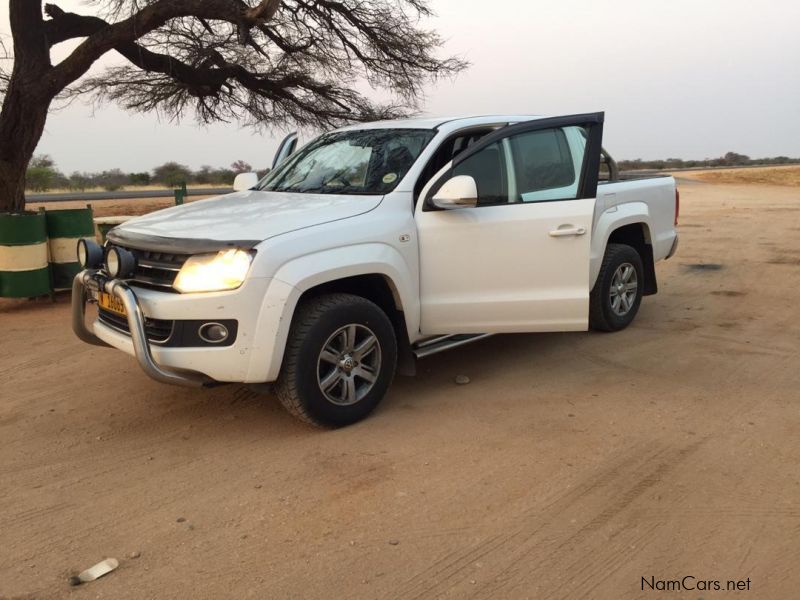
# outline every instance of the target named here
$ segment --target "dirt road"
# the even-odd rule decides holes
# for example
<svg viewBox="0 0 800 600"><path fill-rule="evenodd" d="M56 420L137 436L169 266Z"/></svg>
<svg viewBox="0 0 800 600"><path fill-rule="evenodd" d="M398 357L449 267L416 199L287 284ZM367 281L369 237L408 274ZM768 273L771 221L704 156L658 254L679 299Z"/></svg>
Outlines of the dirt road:
<svg viewBox="0 0 800 600"><path fill-rule="evenodd" d="M202 392L165 387L148 380L128 356L81 344L68 329L68 303L3 303L0 317L0 597L71 598L602 598L722 598L728 593L641 591L644 578L750 581L746 599L797 598L800 573L800 189L721 186L694 183L682 186L683 212L679 256L659 266L660 294L646 299L635 325L620 334L506 335L424 361L416 379L399 378L386 401L371 419L348 429L324 432L303 427L272 401L235 385ZM68 576L108 556L120 558L119 570L84 587L69 588ZM469 375L471 385L453 385L457 374Z"/></svg>

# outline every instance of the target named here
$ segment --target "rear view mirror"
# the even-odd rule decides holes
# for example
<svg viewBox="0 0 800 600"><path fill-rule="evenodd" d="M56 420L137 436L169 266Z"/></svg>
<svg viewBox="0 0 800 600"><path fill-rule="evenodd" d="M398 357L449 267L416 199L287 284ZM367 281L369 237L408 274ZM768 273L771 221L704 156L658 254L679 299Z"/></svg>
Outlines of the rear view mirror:
<svg viewBox="0 0 800 600"><path fill-rule="evenodd" d="M475 181L471 176L463 175L452 177L447 181L432 198L431 201L434 206L441 209L454 209L472 207L477 206L478 198L477 186Z"/></svg>
<svg viewBox="0 0 800 600"><path fill-rule="evenodd" d="M257 173L251 173L242 173L236 176L233 185L234 191L239 191L248 190L256 186L259 180Z"/></svg>

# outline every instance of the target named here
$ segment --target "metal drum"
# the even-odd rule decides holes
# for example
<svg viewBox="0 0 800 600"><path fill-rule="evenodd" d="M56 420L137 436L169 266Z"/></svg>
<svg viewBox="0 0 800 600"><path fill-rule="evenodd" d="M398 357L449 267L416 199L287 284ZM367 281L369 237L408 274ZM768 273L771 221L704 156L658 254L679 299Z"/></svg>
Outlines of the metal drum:
<svg viewBox="0 0 800 600"><path fill-rule="evenodd" d="M84 238L94 240L95 236L92 206L86 206L88 208L46 211L47 231L49 242L50 264L54 290L71 289L73 278L81 269L77 259L77 243L79 239Z"/></svg>
<svg viewBox="0 0 800 600"><path fill-rule="evenodd" d="M0 213L0 296L14 298L34 297L48 294L51 292L45 212L16 212L14 213Z"/></svg>

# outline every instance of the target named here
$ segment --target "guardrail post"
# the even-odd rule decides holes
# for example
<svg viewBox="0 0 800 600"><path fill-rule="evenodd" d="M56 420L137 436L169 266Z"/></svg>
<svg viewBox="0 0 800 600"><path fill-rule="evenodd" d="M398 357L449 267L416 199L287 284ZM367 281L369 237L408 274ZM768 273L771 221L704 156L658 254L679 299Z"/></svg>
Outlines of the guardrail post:
<svg viewBox="0 0 800 600"><path fill-rule="evenodd" d="M187 193L187 186L186 182L183 182L180 188L174 190L175 202L175 206L184 204Z"/></svg>

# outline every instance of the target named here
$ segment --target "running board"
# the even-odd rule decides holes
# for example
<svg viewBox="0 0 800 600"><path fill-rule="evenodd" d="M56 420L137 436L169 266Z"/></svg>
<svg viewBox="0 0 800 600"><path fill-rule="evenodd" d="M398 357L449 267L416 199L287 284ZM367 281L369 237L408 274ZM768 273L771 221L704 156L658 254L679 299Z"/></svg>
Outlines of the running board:
<svg viewBox="0 0 800 600"><path fill-rule="evenodd" d="M444 351L458 347L489 337L494 334L453 334L440 336L423 341L415 345L412 351L417 358L422 358Z"/></svg>

